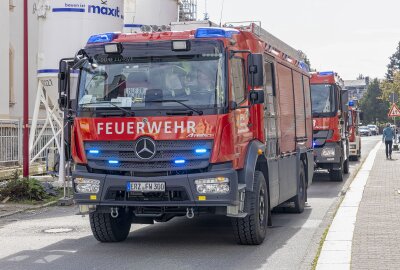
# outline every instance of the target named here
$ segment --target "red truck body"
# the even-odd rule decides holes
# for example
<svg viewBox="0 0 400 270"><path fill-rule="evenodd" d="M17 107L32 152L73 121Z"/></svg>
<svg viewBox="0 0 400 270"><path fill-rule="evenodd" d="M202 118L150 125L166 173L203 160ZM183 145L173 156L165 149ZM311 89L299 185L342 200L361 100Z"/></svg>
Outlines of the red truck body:
<svg viewBox="0 0 400 270"><path fill-rule="evenodd" d="M127 34L109 34L113 38L88 43L85 53L89 60L81 70L76 105L78 109L71 128L71 153L76 166L73 172L76 202L84 209L90 209L92 224L100 212L113 216L124 211L134 223L150 223L154 221L166 221L175 216L208 213L227 215L234 218L238 223L252 215L261 215L261 223L255 231L259 237L248 241L238 236L238 242L242 244L260 244L265 236L264 226L271 210L284 202L293 201L297 212L303 211L307 188L312 182L313 170L311 105L309 75L300 61L290 57L269 44L253 32L237 28L201 28L194 31ZM221 101L219 105L205 106L190 97L195 93L190 79L195 71L194 66L203 64L209 59L219 63L213 76L222 86L207 92L211 96L215 90ZM158 84L157 88L148 87L142 96L136 96L140 91L134 89L134 97L128 96L131 73L139 74L146 73L146 84ZM119 102L129 100L124 109L116 108L115 104L111 106L102 106L108 102L105 95L99 104L98 86L105 93L111 88ZM154 100L152 94L165 97L168 84L176 84L185 98L178 100L186 106L170 100L177 99L177 89L173 89L173 98L169 97L167 101ZM81 185L91 182L84 179L93 179L99 186L97 192L82 192ZM124 49L118 54L104 54L105 46L117 44ZM254 192L258 211L248 208ZM123 63L118 76L110 77L119 63ZM152 74L152 68L159 63L164 66ZM172 109L164 109L164 103L173 104ZM101 241L106 241L94 230L94 235ZM167 78L170 73L174 73L172 83ZM163 79L156 82L150 81L159 77ZM106 84L95 77L99 75ZM258 77L251 75L261 71ZM117 79L117 87L112 87ZM150 190L157 187L161 190Z"/></svg>
<svg viewBox="0 0 400 270"><path fill-rule="evenodd" d="M316 72L311 75L311 86L313 109L314 150L316 166L323 169L329 169L331 180L338 181L343 181L343 173L348 173L349 165L348 116L348 93L342 90L343 82L336 72Z"/></svg>

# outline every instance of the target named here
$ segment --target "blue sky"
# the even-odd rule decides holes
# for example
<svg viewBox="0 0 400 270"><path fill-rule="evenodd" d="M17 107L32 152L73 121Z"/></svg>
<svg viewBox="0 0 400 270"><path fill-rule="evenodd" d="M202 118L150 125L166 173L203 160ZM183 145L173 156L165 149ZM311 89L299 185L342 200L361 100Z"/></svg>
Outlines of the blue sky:
<svg viewBox="0 0 400 270"><path fill-rule="evenodd" d="M231 21L258 20L262 21L262 27L292 46L305 52L311 60L312 67L321 71L326 70L336 70L343 79L354 79L361 73L367 76L383 78L385 74L389 58L395 51L400 38L400 0L337 0L333 1L321 0L278 0L274 1L262 0L225 0L222 18L222 22ZM218 23L220 19L221 9L223 0L207 0L207 9L211 20ZM205 0L198 0L198 19L202 18L205 6Z"/></svg>

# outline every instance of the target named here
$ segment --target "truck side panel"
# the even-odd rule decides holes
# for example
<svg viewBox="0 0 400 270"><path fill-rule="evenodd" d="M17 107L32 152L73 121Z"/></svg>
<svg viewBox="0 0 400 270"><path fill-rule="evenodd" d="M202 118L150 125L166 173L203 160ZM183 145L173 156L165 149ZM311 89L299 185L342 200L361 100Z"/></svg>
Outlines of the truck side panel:
<svg viewBox="0 0 400 270"><path fill-rule="evenodd" d="M305 101L303 89L303 85L302 76L301 74L295 71L293 71L294 93L295 100L296 128L296 138L298 139L307 137L306 130L306 124L305 105L304 101Z"/></svg>
<svg viewBox="0 0 400 270"><path fill-rule="evenodd" d="M291 153L295 151L295 122L293 86L293 82L291 69L278 63L277 66L277 72L279 89L278 94L278 99L280 114L280 129L281 133L279 145L280 145L280 153Z"/></svg>
<svg viewBox="0 0 400 270"><path fill-rule="evenodd" d="M313 136L312 112L311 104L311 99L310 80L308 76L303 75L304 94L305 100L305 105L306 121L307 141L307 148L312 148Z"/></svg>

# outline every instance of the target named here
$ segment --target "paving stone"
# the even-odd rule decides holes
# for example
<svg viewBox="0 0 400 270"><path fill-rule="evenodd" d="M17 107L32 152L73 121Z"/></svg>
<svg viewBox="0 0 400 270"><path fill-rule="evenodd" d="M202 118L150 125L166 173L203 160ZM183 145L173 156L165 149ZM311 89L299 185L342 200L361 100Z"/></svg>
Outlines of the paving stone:
<svg viewBox="0 0 400 270"><path fill-rule="evenodd" d="M400 156L398 151L393 154L394 160L386 160L384 152L384 145L382 145L376 157L375 162L369 176L358 211L354 232L352 248L351 265L351 269L400 269L400 196L397 192L400 188Z"/></svg>

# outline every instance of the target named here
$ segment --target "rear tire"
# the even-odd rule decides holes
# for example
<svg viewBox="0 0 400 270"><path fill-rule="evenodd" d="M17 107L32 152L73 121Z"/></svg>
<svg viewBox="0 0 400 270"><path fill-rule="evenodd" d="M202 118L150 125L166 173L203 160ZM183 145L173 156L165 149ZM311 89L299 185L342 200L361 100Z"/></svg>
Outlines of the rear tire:
<svg viewBox="0 0 400 270"><path fill-rule="evenodd" d="M304 211L307 195L307 190L305 178L304 163L300 161L300 168L298 185L297 190L297 195L293 198L294 204L294 212L297 213L301 213Z"/></svg>
<svg viewBox="0 0 400 270"><path fill-rule="evenodd" d="M254 176L253 191L246 191L245 196L245 210L248 215L244 218L232 218L232 223L235 239L239 245L258 245L262 243L266 237L268 217L269 217L269 209L268 192L264 175L259 171L255 171Z"/></svg>
<svg viewBox="0 0 400 270"><path fill-rule="evenodd" d="M93 235L98 241L103 242L120 242L126 240L130 230L131 226L132 214L120 211L118 218L112 218L110 213L102 213L94 212L89 214L90 224Z"/></svg>

